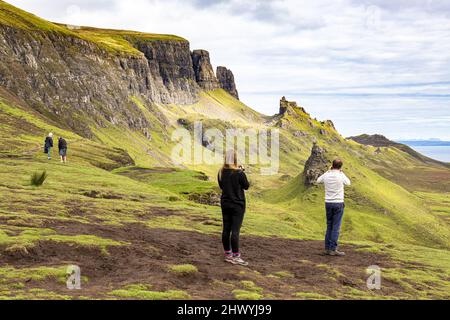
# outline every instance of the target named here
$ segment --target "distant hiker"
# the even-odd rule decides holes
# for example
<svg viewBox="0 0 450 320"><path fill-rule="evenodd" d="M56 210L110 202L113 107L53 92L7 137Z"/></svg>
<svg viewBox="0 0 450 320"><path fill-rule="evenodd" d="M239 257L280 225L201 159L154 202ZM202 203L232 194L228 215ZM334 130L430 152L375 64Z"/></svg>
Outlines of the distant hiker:
<svg viewBox="0 0 450 320"><path fill-rule="evenodd" d="M327 217L327 229L325 239L325 254L333 256L344 256L345 253L337 250L340 231L345 206L344 201L344 185L350 185L351 183L349 179L342 171L343 162L339 159L334 160L330 170L318 178L317 183L324 183L325 187L326 219Z"/></svg>
<svg viewBox="0 0 450 320"><path fill-rule="evenodd" d="M66 140L62 137L59 137L58 144L59 153L61 160L62 163L66 163L67 159L67 144Z"/></svg>
<svg viewBox="0 0 450 320"><path fill-rule="evenodd" d="M223 221L223 229L222 240L225 253L225 261L233 264L245 266L249 264L241 258L239 247L240 230L242 225L246 208L246 202L244 190L248 190L250 186L243 167L237 165L237 154L232 150L226 153L224 165L218 175L218 182L222 191L221 202Z"/></svg>
<svg viewBox="0 0 450 320"><path fill-rule="evenodd" d="M51 151L53 147L53 133L48 133L50 134L46 137L44 147L44 153L46 153L48 157L48 160L51 160Z"/></svg>

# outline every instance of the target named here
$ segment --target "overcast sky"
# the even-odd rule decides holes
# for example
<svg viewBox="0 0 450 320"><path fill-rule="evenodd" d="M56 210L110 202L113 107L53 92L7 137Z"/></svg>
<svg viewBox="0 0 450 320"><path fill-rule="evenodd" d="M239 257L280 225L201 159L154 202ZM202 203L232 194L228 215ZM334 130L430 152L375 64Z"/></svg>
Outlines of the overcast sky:
<svg viewBox="0 0 450 320"><path fill-rule="evenodd" d="M225 65L234 72L242 102L265 114L274 114L278 111L279 99L284 95L290 100L296 100L318 119L332 119L344 136L366 133L382 133L393 139L426 138L450 139L450 1L442 0L206 0L6 0L12 4L52 21L74 24L180 35L188 39L192 49L205 49L210 51L213 65Z"/></svg>

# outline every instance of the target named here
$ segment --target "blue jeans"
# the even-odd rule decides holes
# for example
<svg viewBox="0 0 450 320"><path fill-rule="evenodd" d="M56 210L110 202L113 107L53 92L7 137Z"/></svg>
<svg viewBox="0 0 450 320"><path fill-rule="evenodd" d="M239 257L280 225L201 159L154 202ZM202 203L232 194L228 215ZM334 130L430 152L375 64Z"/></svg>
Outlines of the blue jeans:
<svg viewBox="0 0 450 320"><path fill-rule="evenodd" d="M337 249L338 245L338 240L339 238L341 225L345 207L344 203L326 203L326 211L327 225L327 229L325 237L325 249L333 251Z"/></svg>
<svg viewBox="0 0 450 320"><path fill-rule="evenodd" d="M48 159L51 159L52 152L51 154L52 147L48 147L48 153L47 151Z"/></svg>

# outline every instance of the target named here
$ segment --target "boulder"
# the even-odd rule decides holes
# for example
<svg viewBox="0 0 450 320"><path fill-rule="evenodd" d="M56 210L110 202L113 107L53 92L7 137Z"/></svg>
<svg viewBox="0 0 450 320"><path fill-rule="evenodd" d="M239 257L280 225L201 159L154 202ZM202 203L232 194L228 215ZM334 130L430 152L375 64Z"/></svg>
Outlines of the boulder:
<svg viewBox="0 0 450 320"><path fill-rule="evenodd" d="M326 150L320 147L315 143L312 148L311 154L309 158L306 162L303 174L306 187L309 187L314 185L319 177L328 170L329 162L326 156Z"/></svg>

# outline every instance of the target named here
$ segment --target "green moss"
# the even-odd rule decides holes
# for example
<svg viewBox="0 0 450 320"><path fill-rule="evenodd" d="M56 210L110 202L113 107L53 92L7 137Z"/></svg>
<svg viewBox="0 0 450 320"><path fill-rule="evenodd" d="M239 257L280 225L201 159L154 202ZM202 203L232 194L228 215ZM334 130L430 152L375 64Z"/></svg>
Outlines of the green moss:
<svg viewBox="0 0 450 320"><path fill-rule="evenodd" d="M280 272L276 272L273 274L275 277L284 278L294 278L295 276L295 275L288 271L278 271Z"/></svg>
<svg viewBox="0 0 450 320"><path fill-rule="evenodd" d="M296 294L295 292L295 297L304 300L330 300L331 298L327 296L321 294L310 292L297 292Z"/></svg>
<svg viewBox="0 0 450 320"><path fill-rule="evenodd" d="M248 291L254 291L252 292L262 293L263 291L263 289L255 284L253 281L245 280L244 280L240 282L240 283L243 288Z"/></svg>
<svg viewBox="0 0 450 320"><path fill-rule="evenodd" d="M26 228L14 228L14 230L23 230L16 236L11 236L4 230L0 230L0 245L7 245L7 251L16 251L27 252L28 248L33 247L38 241L48 241L68 243L76 244L82 246L100 247L103 252L107 255L107 248L110 246L118 246L127 245L125 243L92 235L81 235L69 236L56 234L56 232L50 229Z"/></svg>
<svg viewBox="0 0 450 320"><path fill-rule="evenodd" d="M193 274L198 272L198 268L196 266L189 264L184 264L182 265L173 265L168 267L169 272L176 274L183 275Z"/></svg>
<svg viewBox="0 0 450 320"><path fill-rule="evenodd" d="M190 299L190 295L184 291L176 290L171 290L163 292L143 290L139 288L129 288L127 289L123 289L111 291L109 294L117 297L124 298L134 299L149 300L177 300Z"/></svg>
<svg viewBox="0 0 450 320"><path fill-rule="evenodd" d="M240 300L261 300L263 297L260 293L252 291L237 289L232 291L233 295L234 295L235 299Z"/></svg>
<svg viewBox="0 0 450 320"><path fill-rule="evenodd" d="M262 288L258 286L252 281L247 280L243 280L239 282L242 288L243 289L236 289L232 291L232 292L234 296L237 300L259 300L263 298L263 288Z"/></svg>
<svg viewBox="0 0 450 320"><path fill-rule="evenodd" d="M66 266L61 267L47 267L25 268L3 267L0 268L0 284L9 283L12 281L12 286L22 286L24 281L34 280L35 281L43 281L52 278L58 281L65 279L66 275Z"/></svg>

